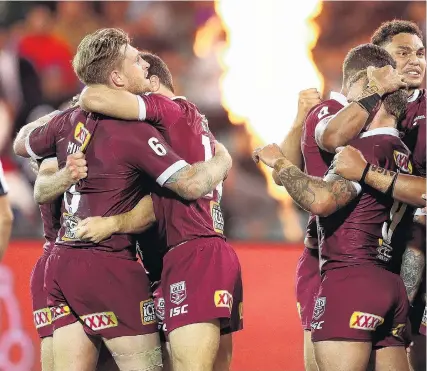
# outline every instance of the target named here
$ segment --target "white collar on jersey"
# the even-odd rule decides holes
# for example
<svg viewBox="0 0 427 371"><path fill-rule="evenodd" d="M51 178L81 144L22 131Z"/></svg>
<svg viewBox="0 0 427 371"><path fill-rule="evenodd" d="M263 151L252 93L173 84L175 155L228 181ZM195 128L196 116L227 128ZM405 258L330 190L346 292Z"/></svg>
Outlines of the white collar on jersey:
<svg viewBox="0 0 427 371"><path fill-rule="evenodd" d="M178 99L188 100L187 99L187 98L183 96L175 96L170 98L173 100Z"/></svg>
<svg viewBox="0 0 427 371"><path fill-rule="evenodd" d="M337 92L331 91L330 95L330 99L335 100L344 106L346 106L350 103L346 100L348 99L342 94Z"/></svg>
<svg viewBox="0 0 427 371"><path fill-rule="evenodd" d="M421 92L420 89L416 89L413 93L408 99L407 103L413 102L418 98Z"/></svg>
<svg viewBox="0 0 427 371"><path fill-rule="evenodd" d="M386 127L382 127L364 132L358 137L362 138L377 135L390 135L398 137L401 137L399 136L399 132L396 128Z"/></svg>

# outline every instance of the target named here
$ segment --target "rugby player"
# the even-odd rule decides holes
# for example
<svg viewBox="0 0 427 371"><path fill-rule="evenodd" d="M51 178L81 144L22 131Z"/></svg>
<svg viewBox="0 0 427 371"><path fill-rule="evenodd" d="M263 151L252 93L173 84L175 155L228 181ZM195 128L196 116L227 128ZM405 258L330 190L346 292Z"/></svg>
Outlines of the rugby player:
<svg viewBox="0 0 427 371"><path fill-rule="evenodd" d="M213 193L192 203L186 204L164 193L152 194L153 205L160 234L165 234L169 251L164 258L164 266L160 285L165 305L164 311L165 315L164 321L170 344L174 370L224 370L229 368L232 349L231 333L242 328L242 287L239 261L233 249L226 243L223 234L223 220L219 204L222 190L222 183ZM211 158L214 150L213 146L214 138L209 129L207 120L204 115L200 114L196 106L183 97L177 97L173 91L172 76L165 63L158 57L149 53L142 53L142 57L150 64L149 77L153 94L140 96L103 87L90 87L81 95L81 104L85 109L126 119L147 119L165 135L174 150L190 163ZM161 118L169 112L177 110L182 118L173 125L166 125Z"/></svg>
<svg viewBox="0 0 427 371"><path fill-rule="evenodd" d="M104 342L113 355L120 370L161 370L161 358L156 324L150 309L154 307L150 294L148 280L142 266L135 260L135 246L130 235L115 235L101 244L93 244L76 240L75 227L79 220L94 215L111 215L131 210L143 196L156 187L152 179L176 192L182 197L193 198L211 192L224 176L232 164L228 153L220 152L208 162L194 165L189 165L174 153L157 130L151 126L138 122L123 123L109 118L86 113L79 108L73 108L55 116L49 123L40 127L34 124L21 130L14 144L15 153L27 157L31 155L36 158L57 155L60 169L64 166L67 154L86 150L86 158L91 168L87 178L70 188L63 197L64 212L61 217L61 227L56 245L49 258L45 279L50 306L54 314L53 322L54 328L53 345L56 370L90 370L95 368L100 340ZM147 64L141 59L137 50L130 45L128 36L119 29L103 29L82 39L73 62L79 78L85 83L107 83L119 89L127 89L136 93L144 92ZM183 167L187 168L168 183L164 183ZM157 151L160 145L162 152Z"/></svg>
<svg viewBox="0 0 427 371"><path fill-rule="evenodd" d="M383 224L387 227L388 214L393 200L384 198L378 201L377 195L365 192L357 198L360 186L329 173L324 180L304 174L287 160L276 145L271 145L255 151L254 159L275 168L282 182L294 200L307 210L319 216L322 280L313 314L312 328L316 359L319 370L366 370L372 350L375 354L376 369L403 370L408 369L403 339L399 336L406 323L408 307L403 283L398 275L388 272L385 268L387 263L377 252L378 241L382 234ZM408 160L409 152L400 139L396 126L398 119L404 112L406 104L406 94L400 90L388 96L370 124L369 131L354 141L377 165L383 164L395 171L399 165L392 159L395 150ZM355 93L359 90L362 97L366 95L368 78L365 70L352 79L349 89ZM366 286L373 297L366 301L366 293L352 292L351 287L360 289ZM385 64L394 64L390 56L384 59ZM385 297L373 299L381 291ZM377 290L369 290L374 284L378 285ZM340 353L346 354L346 358L335 356ZM372 322L366 325L368 316ZM347 277L344 281L340 275Z"/></svg>

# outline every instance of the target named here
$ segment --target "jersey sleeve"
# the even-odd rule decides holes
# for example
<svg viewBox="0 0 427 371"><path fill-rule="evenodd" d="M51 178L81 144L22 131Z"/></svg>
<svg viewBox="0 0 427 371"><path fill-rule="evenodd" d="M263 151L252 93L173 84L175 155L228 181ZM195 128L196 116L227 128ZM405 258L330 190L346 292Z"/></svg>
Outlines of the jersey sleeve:
<svg viewBox="0 0 427 371"><path fill-rule="evenodd" d="M154 179L162 187L168 179L175 173L189 164L176 154L157 129L146 123L138 124L138 132L134 134L137 139L139 151L134 151L130 153L131 161L136 167L145 172Z"/></svg>
<svg viewBox="0 0 427 371"><path fill-rule="evenodd" d="M62 124L62 120L58 117L54 117L47 123L32 130L27 137L25 144L27 152L33 159L38 160L48 157L56 156L56 143L59 131L61 130Z"/></svg>
<svg viewBox="0 0 427 371"><path fill-rule="evenodd" d="M7 194L9 190L9 188L5 179L4 172L1 161L0 162L0 196L3 196Z"/></svg>
<svg viewBox="0 0 427 371"><path fill-rule="evenodd" d="M158 94L148 94L146 95L141 95L137 96L138 100L139 108L139 120L142 121L157 122L161 121L169 123L174 123L178 120L181 115L181 109L179 105L169 98Z"/></svg>

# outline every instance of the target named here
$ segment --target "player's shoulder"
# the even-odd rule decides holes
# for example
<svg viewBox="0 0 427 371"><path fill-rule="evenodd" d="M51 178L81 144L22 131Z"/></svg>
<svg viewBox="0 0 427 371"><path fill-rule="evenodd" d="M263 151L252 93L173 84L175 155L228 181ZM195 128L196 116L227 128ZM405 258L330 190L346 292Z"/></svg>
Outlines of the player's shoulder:
<svg viewBox="0 0 427 371"><path fill-rule="evenodd" d="M307 120L318 121L322 120L324 118L335 114L339 111L344 107L343 104L334 99L328 99L321 102L315 106L308 112L307 116Z"/></svg>

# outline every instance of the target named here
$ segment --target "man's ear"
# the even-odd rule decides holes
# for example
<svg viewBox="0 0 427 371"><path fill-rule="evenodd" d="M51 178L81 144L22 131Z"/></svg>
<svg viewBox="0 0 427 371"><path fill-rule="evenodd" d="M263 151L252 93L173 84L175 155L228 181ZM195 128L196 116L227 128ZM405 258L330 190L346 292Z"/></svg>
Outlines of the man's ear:
<svg viewBox="0 0 427 371"><path fill-rule="evenodd" d="M149 78L150 82L150 90L153 92L157 92L160 88L161 84L159 79L158 76L154 75L153 75Z"/></svg>

